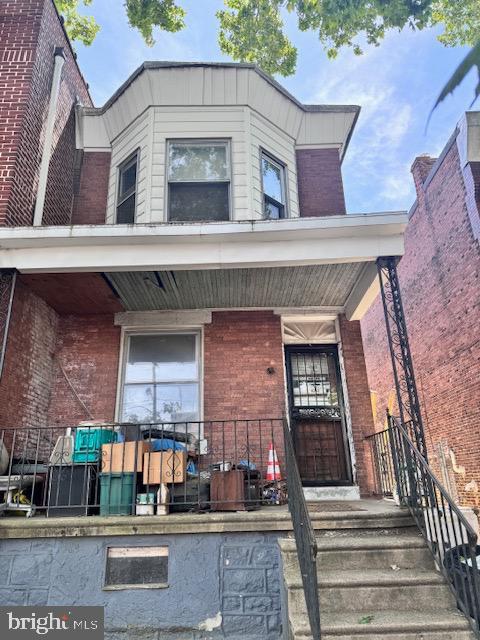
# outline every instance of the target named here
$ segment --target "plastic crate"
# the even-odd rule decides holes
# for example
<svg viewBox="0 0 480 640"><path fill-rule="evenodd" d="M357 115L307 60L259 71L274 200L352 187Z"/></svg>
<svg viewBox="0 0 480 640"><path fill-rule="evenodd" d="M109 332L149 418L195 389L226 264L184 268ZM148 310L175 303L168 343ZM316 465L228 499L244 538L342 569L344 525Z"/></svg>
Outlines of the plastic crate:
<svg viewBox="0 0 480 640"><path fill-rule="evenodd" d="M73 459L73 463L92 462L97 462L100 456L100 452L102 444L116 442L117 438L117 434L113 429L103 428L76 428L75 437Z"/></svg>
<svg viewBox="0 0 480 640"><path fill-rule="evenodd" d="M134 508L136 484L136 474L132 473L99 473L100 483L100 515L132 515L132 503Z"/></svg>

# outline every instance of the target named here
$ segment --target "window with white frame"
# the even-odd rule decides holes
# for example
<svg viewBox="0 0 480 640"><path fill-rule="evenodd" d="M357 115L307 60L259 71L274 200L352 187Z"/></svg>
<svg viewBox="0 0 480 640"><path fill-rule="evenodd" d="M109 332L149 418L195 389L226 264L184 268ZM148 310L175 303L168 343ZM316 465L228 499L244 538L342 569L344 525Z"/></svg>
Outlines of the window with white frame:
<svg viewBox="0 0 480 640"><path fill-rule="evenodd" d="M133 224L135 221L137 178L138 152L136 152L118 167L118 192L117 199L116 222L119 224Z"/></svg>
<svg viewBox="0 0 480 640"><path fill-rule="evenodd" d="M267 219L280 219L286 217L286 191L285 166L263 151L261 153L261 172L263 195L263 203L264 217Z"/></svg>
<svg viewBox="0 0 480 640"><path fill-rule="evenodd" d="M172 221L225 221L230 219L230 190L231 180L230 157L230 146L228 141L214 140L204 140L202 141L169 141L168 146L168 218Z"/></svg>
<svg viewBox="0 0 480 640"><path fill-rule="evenodd" d="M199 420L200 374L199 354L200 346L200 334L196 332L131 334L126 337L121 406L121 420L125 422L141 423L146 422L178 422Z"/></svg>

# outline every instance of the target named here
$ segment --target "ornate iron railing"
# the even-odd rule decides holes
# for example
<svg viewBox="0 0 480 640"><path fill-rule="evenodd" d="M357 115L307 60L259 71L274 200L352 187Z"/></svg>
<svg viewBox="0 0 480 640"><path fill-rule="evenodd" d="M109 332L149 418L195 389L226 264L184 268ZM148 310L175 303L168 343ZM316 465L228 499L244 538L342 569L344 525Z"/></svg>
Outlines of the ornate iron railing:
<svg viewBox="0 0 480 640"><path fill-rule="evenodd" d="M104 515L144 515L183 511L227 511L248 510L265 505L286 503L284 484L285 457L283 437L283 418L269 419L201 421L137 424L85 424L66 429L57 427L0 429L0 511L23 510L30 516L37 514L49 517Z"/></svg>
<svg viewBox="0 0 480 640"><path fill-rule="evenodd" d="M477 638L480 638L480 577L477 553L480 558L480 548L477 544L477 535L465 516L431 470L428 463L414 443L412 436L416 431L410 423L403 424L390 415L388 421L389 426L385 431L367 437L371 444L378 490L384 495L397 495L400 503L409 509L433 556L437 567L444 575L456 599L457 606L467 617Z"/></svg>
<svg viewBox="0 0 480 640"><path fill-rule="evenodd" d="M317 553L317 545L314 530L310 518L304 494L290 429L287 421L284 420L284 429L286 474L289 510L292 518L294 533L308 616L313 640L321 640L320 624L319 593L318 588L316 559Z"/></svg>

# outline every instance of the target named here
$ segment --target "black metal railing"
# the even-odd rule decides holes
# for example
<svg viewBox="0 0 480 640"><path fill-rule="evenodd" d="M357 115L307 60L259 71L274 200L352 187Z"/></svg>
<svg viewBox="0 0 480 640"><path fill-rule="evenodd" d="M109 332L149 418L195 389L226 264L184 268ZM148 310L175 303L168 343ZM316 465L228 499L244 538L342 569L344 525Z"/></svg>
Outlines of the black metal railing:
<svg viewBox="0 0 480 640"><path fill-rule="evenodd" d="M477 543L477 535L465 516L439 481L415 444L411 434L416 432L410 423L403 425L396 418L388 416L388 429L368 437L372 450L377 488L381 494L398 496L400 503L409 509L433 556L437 567L444 575L456 599L457 606L468 618L477 638L480 638L480 577L477 554L480 558L480 548Z"/></svg>
<svg viewBox="0 0 480 640"><path fill-rule="evenodd" d="M283 419L265 419L135 424L85 424L66 429L56 427L40 428L7 428L0 430L0 511L24 511L29 515L63 516L92 515L149 515L185 511L233 511L253 509L265 505L286 503Z"/></svg>
<svg viewBox="0 0 480 640"><path fill-rule="evenodd" d="M320 623L319 596L316 559L317 553L317 545L314 531L309 514L298 467L292 438L288 422L284 420L284 433L287 489L289 510L292 518L294 533L308 616L313 640L320 640L321 636Z"/></svg>

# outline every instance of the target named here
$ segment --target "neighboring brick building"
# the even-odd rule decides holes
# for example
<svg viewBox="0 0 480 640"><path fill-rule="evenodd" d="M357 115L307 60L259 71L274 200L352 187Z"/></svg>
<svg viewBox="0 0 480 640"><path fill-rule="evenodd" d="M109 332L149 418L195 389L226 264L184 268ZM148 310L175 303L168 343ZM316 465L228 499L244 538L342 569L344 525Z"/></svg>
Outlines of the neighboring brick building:
<svg viewBox="0 0 480 640"><path fill-rule="evenodd" d="M405 254L400 262L398 270L426 433L426 440L431 461L452 493L465 505L480 506L480 456L476 443L480 436L480 304L479 189L480 185L478 147L480 141L479 114L470 112L462 120L438 159L420 155L413 164L412 171L418 196L410 212L405 239ZM384 325L382 303L378 298L361 322L370 387L376 408L375 422L377 430L384 426L386 408L394 398L393 381Z"/></svg>
<svg viewBox="0 0 480 640"><path fill-rule="evenodd" d="M6 0L0 4L0 74L2 78L0 89L0 175L2 179L0 194L0 225L16 226L32 224L47 110L54 65L53 51L55 47L63 48L66 60L63 70L56 115L45 206L44 224L69 224L71 217L75 177L75 164L78 159L75 147L75 104L91 105L88 88L77 66L74 53L62 26L52 0Z"/></svg>

